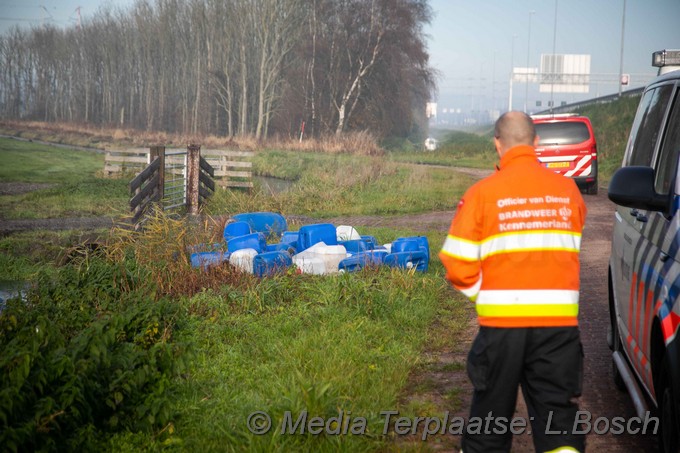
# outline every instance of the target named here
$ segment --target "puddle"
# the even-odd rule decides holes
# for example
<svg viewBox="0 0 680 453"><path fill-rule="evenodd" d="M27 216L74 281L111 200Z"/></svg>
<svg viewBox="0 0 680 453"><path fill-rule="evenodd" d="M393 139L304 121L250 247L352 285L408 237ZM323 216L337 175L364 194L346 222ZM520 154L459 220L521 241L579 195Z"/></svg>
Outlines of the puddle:
<svg viewBox="0 0 680 453"><path fill-rule="evenodd" d="M10 299L16 297L20 295L25 296L25 294L28 289L28 284L22 281L0 280L0 311L4 308L5 302Z"/></svg>

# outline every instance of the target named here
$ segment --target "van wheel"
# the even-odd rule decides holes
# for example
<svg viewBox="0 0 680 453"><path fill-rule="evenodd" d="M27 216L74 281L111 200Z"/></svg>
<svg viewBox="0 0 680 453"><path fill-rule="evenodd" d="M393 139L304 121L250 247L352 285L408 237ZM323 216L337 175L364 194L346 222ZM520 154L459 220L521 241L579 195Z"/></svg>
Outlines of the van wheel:
<svg viewBox="0 0 680 453"><path fill-rule="evenodd" d="M680 450L680 434L677 429L678 423L678 413L674 403L674 392L670 380L671 372L668 359L664 358L660 376L660 382L658 395L660 395L659 413L660 417L660 423L659 438L660 450L664 453L678 453Z"/></svg>
<svg viewBox="0 0 680 453"><path fill-rule="evenodd" d="M592 195L597 195L598 191L598 187L597 180L587 187L586 192L587 194Z"/></svg>

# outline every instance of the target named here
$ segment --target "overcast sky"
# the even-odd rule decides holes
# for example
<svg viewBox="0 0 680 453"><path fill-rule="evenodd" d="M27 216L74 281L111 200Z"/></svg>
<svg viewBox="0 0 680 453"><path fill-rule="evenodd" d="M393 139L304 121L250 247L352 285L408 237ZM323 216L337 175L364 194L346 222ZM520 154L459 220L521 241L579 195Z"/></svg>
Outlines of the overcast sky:
<svg viewBox="0 0 680 453"><path fill-rule="evenodd" d="M439 92L434 101L450 108L493 107L504 110L508 107L510 71L513 67L539 67L541 54L567 54L590 55L592 80L599 80L586 95L554 94L556 103L616 93L621 59L621 36L625 0L429 0L435 16L432 24L426 28L432 67L439 71ZM680 0L626 0L623 48L623 72L631 75L631 87L643 85L657 72L650 64L652 52L666 48L680 48ZM81 19L85 20L104 5L126 8L134 4L134 0L0 0L0 33L13 24L27 26L51 23L60 26L73 26L77 24L79 6ZM513 108L522 108L526 101L533 103L542 96L533 84L514 83Z"/></svg>
<svg viewBox="0 0 680 453"><path fill-rule="evenodd" d="M471 102L470 97L483 95L488 103L494 97L497 107L507 109L511 66L528 67L540 66L540 54L562 54L586 54L591 56L591 73L594 79L602 80L586 95L554 95L569 101L575 98L618 93L617 81L620 67L624 0L434 0L430 0L435 16L431 26L427 28L431 65L441 72L438 102L454 107ZM623 48L623 73L631 74L631 86L641 86L657 73L651 65L652 51L668 48L680 48L680 0L626 0ZM522 108L525 96L525 84L514 83L513 108ZM538 90L531 86L530 97L535 98Z"/></svg>

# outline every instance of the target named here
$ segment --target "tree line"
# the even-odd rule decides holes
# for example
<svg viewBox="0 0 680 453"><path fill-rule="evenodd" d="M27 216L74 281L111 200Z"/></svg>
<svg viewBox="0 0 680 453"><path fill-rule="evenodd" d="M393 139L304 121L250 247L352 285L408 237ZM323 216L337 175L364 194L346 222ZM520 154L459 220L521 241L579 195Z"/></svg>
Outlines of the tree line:
<svg viewBox="0 0 680 453"><path fill-rule="evenodd" d="M3 118L84 123L191 134L267 137L273 134L297 136L303 127L305 135L339 134L351 130L370 130L377 136L415 136L425 125L425 104L435 88L434 72L428 65L428 54L423 27L430 22L432 13L426 0L139 0L130 9L103 8L83 24L63 29L49 24L29 29L15 27L0 37L0 111Z"/></svg>

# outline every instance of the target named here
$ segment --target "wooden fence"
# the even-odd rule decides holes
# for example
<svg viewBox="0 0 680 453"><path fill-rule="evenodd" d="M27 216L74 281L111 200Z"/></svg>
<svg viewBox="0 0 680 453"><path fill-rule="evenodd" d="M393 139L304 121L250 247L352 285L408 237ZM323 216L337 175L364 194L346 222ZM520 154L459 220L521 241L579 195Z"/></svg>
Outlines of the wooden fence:
<svg viewBox="0 0 680 453"><path fill-rule="evenodd" d="M218 150L205 149L200 152L205 161L215 169L213 177L219 186L226 188L244 188L249 189L253 188L252 169L252 159L255 153L250 151ZM141 171L151 162L150 149L139 149L107 151L105 157L104 172L106 176L114 176L126 173L136 174ZM184 151L177 149L166 149L170 153Z"/></svg>
<svg viewBox="0 0 680 453"><path fill-rule="evenodd" d="M143 219L144 214L154 207L162 209L170 209L185 205L188 213L193 215L198 214L199 206L215 191L215 184L212 178L215 173L213 168L201 155L200 145L189 145L184 152L167 152L165 147L159 146L150 148L149 153L150 164L139 173L130 183L130 207L132 214L131 222L138 230ZM167 175L174 176L178 174L182 175L181 192L174 195L179 197L177 202L165 208L164 204L167 185ZM183 154L180 164L177 158L178 154ZM170 191L176 190L176 187L171 187ZM170 166L166 164L174 160Z"/></svg>
<svg viewBox="0 0 680 453"><path fill-rule="evenodd" d="M139 149L117 150L108 150L105 155L104 176L111 176L128 173L137 174L147 166L150 162L150 156L149 149L137 148Z"/></svg>
<svg viewBox="0 0 680 453"><path fill-rule="evenodd" d="M217 182L221 187L232 188L246 188L250 189L253 187L252 176L252 159L255 153L248 151L220 150L212 150L206 149L203 153L208 163L215 168L215 178Z"/></svg>
<svg viewBox="0 0 680 453"><path fill-rule="evenodd" d="M153 204L162 201L164 190L164 150L161 150L160 154L155 155L149 165L144 169L130 182L129 186L131 195L130 206L132 215L131 222L137 229L140 226L142 218L151 208Z"/></svg>

